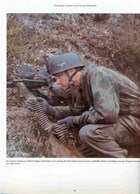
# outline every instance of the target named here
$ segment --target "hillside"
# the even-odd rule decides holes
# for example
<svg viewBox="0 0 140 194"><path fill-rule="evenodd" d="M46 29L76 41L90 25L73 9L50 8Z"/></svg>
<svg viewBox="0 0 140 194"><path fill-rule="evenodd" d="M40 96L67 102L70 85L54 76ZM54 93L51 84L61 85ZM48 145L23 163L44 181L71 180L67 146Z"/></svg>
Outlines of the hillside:
<svg viewBox="0 0 140 194"><path fill-rule="evenodd" d="M119 71L128 76L140 86L140 27L140 14L70 14L7 14L7 80L19 79L15 71L18 65L26 64L30 64L37 70L45 65L47 58L50 54L58 54L66 52L75 52L79 54L83 61L95 63L98 65L102 65ZM22 95L21 96L16 88L8 88L7 91L7 157L58 157L57 153L47 155L44 149L46 141L45 137L37 131L38 126L33 117L33 113L28 110L26 103ZM138 157L137 147L129 157Z"/></svg>

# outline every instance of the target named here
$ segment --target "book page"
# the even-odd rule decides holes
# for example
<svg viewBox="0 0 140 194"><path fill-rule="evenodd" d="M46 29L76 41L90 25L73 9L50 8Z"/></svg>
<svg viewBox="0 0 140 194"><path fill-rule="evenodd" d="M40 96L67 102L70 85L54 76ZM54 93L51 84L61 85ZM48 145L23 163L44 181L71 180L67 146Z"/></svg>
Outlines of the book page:
<svg viewBox="0 0 140 194"><path fill-rule="evenodd" d="M140 190L139 182L140 178L140 166L139 149L135 148L136 154L131 147L129 156L125 158L93 157L77 157L77 153L73 152L57 142L54 136L49 145L50 153L48 154L48 146L40 139L39 132L33 131L35 124L30 111L28 111L25 99L15 88L12 89L6 88L7 82L15 79L17 75L14 68L21 64L34 64L37 71L40 66L44 68L43 56L48 57L48 54L54 54L62 52L74 52L79 53L82 59L86 59L86 62L101 62L106 67L113 69L115 65L123 59L120 46L124 39L120 35L120 39L114 48L115 43L109 33L112 29L116 30L116 25L119 20L120 26L124 25L123 21L130 21L126 24L130 28L126 33L129 37L128 41L134 39L138 44L138 27L140 24L140 2L137 0L112 1L108 0L104 1L103 0L71 1L58 0L46 1L45 0L35 1L30 0L26 1L6 0L1 3L0 39L1 41L0 47L1 69L0 73L1 87L0 105L1 109L0 162L0 193L5 194L37 194L41 193L66 194L70 194L74 193L81 194L89 193L110 194L114 193L129 194L138 194ZM139 65L134 72L130 72L130 68L126 68L125 73L135 80L139 86ZM119 67L119 71L124 73L121 62ZM111 58L113 60L108 60L107 56ZM20 25L16 25L17 20ZM25 39L20 38L25 36ZM104 38L101 41L100 37Z"/></svg>

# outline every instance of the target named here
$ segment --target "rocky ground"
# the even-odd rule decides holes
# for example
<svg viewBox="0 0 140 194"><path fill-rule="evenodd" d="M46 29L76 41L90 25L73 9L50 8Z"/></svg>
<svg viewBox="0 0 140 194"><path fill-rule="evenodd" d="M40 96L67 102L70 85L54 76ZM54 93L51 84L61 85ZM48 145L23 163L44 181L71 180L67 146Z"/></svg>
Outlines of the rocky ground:
<svg viewBox="0 0 140 194"><path fill-rule="evenodd" d="M23 64L32 64L36 70L45 65L47 56L51 54L57 54L65 52L77 52L85 62L89 61L101 65L115 69L127 75L138 84L140 84L139 76L140 74L140 29L140 15L102 14L8 14L7 21L7 80L11 80L19 78L15 71L16 67ZM37 124L33 118L33 113L27 109L27 106L23 96L16 88L8 88L7 91L7 157L47 157L44 150L44 147L46 143L46 139L39 133ZM133 150L130 149L130 157L140 157L138 154L138 147ZM50 154L48 157L57 157L57 153L55 156Z"/></svg>

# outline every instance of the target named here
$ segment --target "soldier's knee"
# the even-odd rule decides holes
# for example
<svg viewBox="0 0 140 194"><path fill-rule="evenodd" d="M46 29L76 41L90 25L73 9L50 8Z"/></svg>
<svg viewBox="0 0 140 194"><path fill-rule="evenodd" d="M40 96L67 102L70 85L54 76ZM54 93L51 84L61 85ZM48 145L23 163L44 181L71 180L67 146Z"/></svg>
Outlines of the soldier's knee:
<svg viewBox="0 0 140 194"><path fill-rule="evenodd" d="M87 135L85 127L82 127L79 132L79 136L82 142L83 141L84 141Z"/></svg>
<svg viewBox="0 0 140 194"><path fill-rule="evenodd" d="M88 139L90 135L91 137L91 135L93 132L93 127L92 127L88 125L85 126L84 126L80 129L79 133L79 136L81 140L81 141L86 142Z"/></svg>

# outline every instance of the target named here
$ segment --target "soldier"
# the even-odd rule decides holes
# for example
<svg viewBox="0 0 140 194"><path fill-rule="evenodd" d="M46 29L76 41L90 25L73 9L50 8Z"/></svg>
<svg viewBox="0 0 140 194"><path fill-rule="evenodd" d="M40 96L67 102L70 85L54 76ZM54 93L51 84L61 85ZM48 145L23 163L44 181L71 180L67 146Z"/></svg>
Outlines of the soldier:
<svg viewBox="0 0 140 194"><path fill-rule="evenodd" d="M44 92L43 93L37 90L36 93L40 96L46 99L49 103L50 104L55 106L56 105L72 105L72 98L70 90L64 90L60 83L59 85L53 77L49 72L49 66L47 62L46 67L41 67L39 70L38 74L36 76L37 79L42 79L46 80L49 90L47 90ZM78 91L77 87L76 89L75 87L73 92L76 97L78 92ZM52 54L51 56L53 56Z"/></svg>
<svg viewBox="0 0 140 194"><path fill-rule="evenodd" d="M78 95L73 104L73 106L61 107L62 106L56 107L51 106L48 102L43 99L40 99L45 112L52 115L58 119L58 124L65 124L69 128L74 128L75 126L80 128L79 133L80 138L83 143L84 150L88 149L95 151L101 157L116 157L123 158L127 157L128 151L123 147L129 145L135 145L140 143L140 92L136 84L129 79L125 76L119 73L107 68L100 66L96 66L93 64L91 64L84 66L80 59L78 55L74 53L65 53L65 54L54 56L48 59L48 63L50 67L50 72L55 78L57 83L61 85L64 90L69 90L72 92L74 87L79 88ZM31 100L28 104L32 105Z"/></svg>

